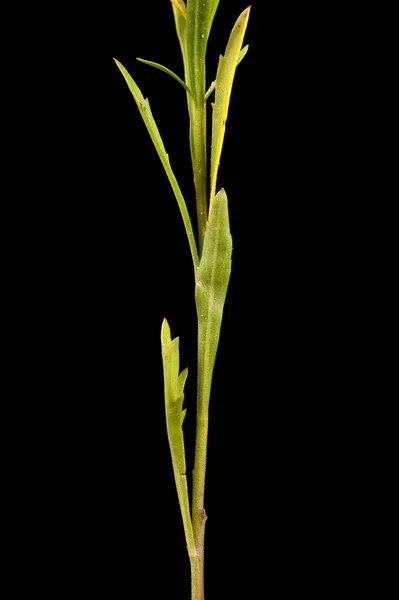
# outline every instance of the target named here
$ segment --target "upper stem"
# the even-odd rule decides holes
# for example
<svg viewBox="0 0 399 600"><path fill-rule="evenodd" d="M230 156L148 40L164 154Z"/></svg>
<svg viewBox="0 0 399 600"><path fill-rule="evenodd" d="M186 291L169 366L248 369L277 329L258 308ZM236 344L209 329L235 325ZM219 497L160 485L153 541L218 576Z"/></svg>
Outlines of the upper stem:
<svg viewBox="0 0 399 600"><path fill-rule="evenodd" d="M191 112L191 129L190 134L192 150L192 161L196 200L199 250L199 256L201 256L206 226L208 209L207 188L207 163L206 140L206 103L204 99L205 91L205 84L202 91L201 99L192 103Z"/></svg>

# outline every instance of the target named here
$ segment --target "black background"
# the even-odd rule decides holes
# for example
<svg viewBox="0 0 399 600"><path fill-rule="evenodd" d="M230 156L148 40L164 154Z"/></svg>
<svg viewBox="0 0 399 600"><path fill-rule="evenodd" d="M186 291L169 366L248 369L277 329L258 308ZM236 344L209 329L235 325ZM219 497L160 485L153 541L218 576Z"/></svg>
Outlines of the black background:
<svg viewBox="0 0 399 600"><path fill-rule="evenodd" d="M131 95L112 58L121 60L148 99L192 216L195 212L189 156L186 96L178 84L166 75L134 60L138 56L161 63L182 75L182 65L169 2L113 2L80 13L65 6L47 14L48 30L24 56L32 74L26 85L32 99L26 109L32 127L23 137L23 149L29 157L29 172L15 178L16 189L27 179L33 197L16 216L15 229L23 242L18 276L24 292L15 298L19 311L15 350L24 362L24 376L15 378L17 398L26 386L33 401L17 410L16 431L24 441L19 474L24 490L20 512L24 543L18 550L32 566L26 576L30 585L55 598L82 592L91 596L188 599L190 591L189 567L165 429L160 334L162 319L167 316L173 335L180 336L181 368L188 366L185 431L188 471L192 469L195 422L196 324L191 257L176 201ZM341 97L325 77L327 58L317 56L317 31L308 36L307 17L254 0L246 38L250 50L236 73L218 182L228 192L233 248L233 266L215 372L211 405L206 500L206 599L257 598L272 590L276 599L306 585L307 592L320 598L320 577L333 589L335 571L346 569L332 551L338 535L341 497L333 486L339 442L330 443L342 378L351 366L335 349L340 336L342 303L353 310L345 292L333 285L345 224L336 235L335 223L344 213L336 172L347 168L336 149L340 123L329 103L339 106ZM245 3L221 0L208 49L208 83L214 79L218 54L224 51L231 28ZM351 345L352 329L348 330L345 344Z"/></svg>

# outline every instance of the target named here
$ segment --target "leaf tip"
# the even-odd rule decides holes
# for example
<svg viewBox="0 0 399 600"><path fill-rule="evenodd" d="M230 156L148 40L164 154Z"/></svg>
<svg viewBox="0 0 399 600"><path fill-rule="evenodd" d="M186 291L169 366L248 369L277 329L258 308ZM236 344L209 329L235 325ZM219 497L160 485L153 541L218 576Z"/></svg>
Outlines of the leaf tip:
<svg viewBox="0 0 399 600"><path fill-rule="evenodd" d="M183 411L182 409L181 416L181 426L182 426L187 412L187 408L186 407Z"/></svg>
<svg viewBox="0 0 399 600"><path fill-rule="evenodd" d="M169 342L170 342L171 335L170 328L168 322L166 318L164 318L162 323L161 330L161 343L164 345Z"/></svg>
<svg viewBox="0 0 399 600"><path fill-rule="evenodd" d="M185 0L171 0L172 5L180 12L185 19L187 18L187 12L186 5L184 1Z"/></svg>
<svg viewBox="0 0 399 600"><path fill-rule="evenodd" d="M249 19L249 15L252 7L252 4L245 9L244 10L241 14L239 18L239 20L242 19L247 21Z"/></svg>

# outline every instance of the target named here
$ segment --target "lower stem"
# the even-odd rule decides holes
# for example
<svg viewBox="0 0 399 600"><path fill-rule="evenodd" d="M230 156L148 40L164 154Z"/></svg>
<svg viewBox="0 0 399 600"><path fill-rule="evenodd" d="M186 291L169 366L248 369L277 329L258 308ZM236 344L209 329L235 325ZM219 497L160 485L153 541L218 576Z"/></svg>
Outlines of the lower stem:
<svg viewBox="0 0 399 600"><path fill-rule="evenodd" d="M195 573L196 580L192 582L193 593L192 600L204 600L204 550L206 515L204 503L206 466L208 427L208 411L199 408L197 415L197 429L196 438L195 459L193 475L192 516L192 521L197 558L198 564Z"/></svg>
<svg viewBox="0 0 399 600"><path fill-rule="evenodd" d="M201 582L199 564L198 558L190 558L191 572L191 600L201 600L204 598L202 590L203 590L203 585Z"/></svg>
<svg viewBox="0 0 399 600"><path fill-rule="evenodd" d="M206 103L202 101L196 105L193 101L192 107L191 130L193 171L195 188L199 245L199 257L201 255L208 215L207 171L206 138Z"/></svg>

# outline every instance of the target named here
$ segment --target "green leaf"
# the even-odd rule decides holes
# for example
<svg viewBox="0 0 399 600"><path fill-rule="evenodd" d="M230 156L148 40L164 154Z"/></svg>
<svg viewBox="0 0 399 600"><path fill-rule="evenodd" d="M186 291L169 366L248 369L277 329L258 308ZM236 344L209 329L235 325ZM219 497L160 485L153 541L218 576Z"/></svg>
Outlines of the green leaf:
<svg viewBox="0 0 399 600"><path fill-rule="evenodd" d="M184 412L182 408L184 399L184 387L188 372L187 368L179 374L179 338L171 339L171 334L169 326L165 318L161 330L161 340L164 376L165 403L167 427L169 441L172 457L172 461L179 475L186 475L186 469L184 443L182 428L182 424L184 416Z"/></svg>
<svg viewBox="0 0 399 600"><path fill-rule="evenodd" d="M165 318L161 328L161 342L164 378L165 407L167 432L177 492L185 531L187 545L190 555L195 555L195 544L190 513L186 472L186 467L184 441L182 426L186 411L182 409L184 398L184 387L188 372L187 368L179 374L179 338L171 339L170 328Z"/></svg>
<svg viewBox="0 0 399 600"><path fill-rule="evenodd" d="M216 189L217 174L220 161L225 131L225 127L234 77L249 17L251 7L247 7L238 18L231 32L224 56L220 56L216 80L215 102L213 111L212 128L211 172L210 170L211 184L209 214L211 214L212 207Z"/></svg>
<svg viewBox="0 0 399 600"><path fill-rule="evenodd" d="M238 66L246 55L249 49L249 44L248 44L242 48L239 54L239 57L237 61L237 65L235 66Z"/></svg>
<svg viewBox="0 0 399 600"><path fill-rule="evenodd" d="M192 93L190 89L182 79L172 71L166 67L160 64L147 60L139 58L137 58L137 60L162 71L169 75L177 81L178 81L189 94L192 95Z"/></svg>
<svg viewBox="0 0 399 600"><path fill-rule="evenodd" d="M172 4L180 13L183 17L185 20L187 16L187 11L186 6L184 0L171 0Z"/></svg>
<svg viewBox="0 0 399 600"><path fill-rule="evenodd" d="M213 20L214 17L219 4L219 1L221 0L210 0L209 3L209 16L210 26L208 27L211 27Z"/></svg>
<svg viewBox="0 0 399 600"><path fill-rule="evenodd" d="M185 81L189 82L189 68L187 48L187 8L185 2L182 0L174 0L172 3L173 12L176 30L177 35L181 51L183 61ZM190 124L190 150L193 161L194 159L194 152L192 136L192 129L191 124L192 120L194 99L190 89L190 93L187 97L187 100ZM182 9L176 7L178 3L181 5Z"/></svg>
<svg viewBox="0 0 399 600"><path fill-rule="evenodd" d="M139 88L123 65L118 60L114 59L124 78L131 92L139 110L166 173L176 198L181 214L185 228L192 256L195 272L199 262L198 253L190 218L187 209L185 201L175 176L171 167L169 157L166 151L159 131L152 114L148 100L144 98Z"/></svg>
<svg viewBox="0 0 399 600"><path fill-rule="evenodd" d="M187 73L188 61L186 45L187 17L187 9L185 4L183 0L172 0L172 6L175 23L176 31L180 46L182 54L185 72L185 77L187 80Z"/></svg>
<svg viewBox="0 0 399 600"><path fill-rule="evenodd" d="M222 188L215 197L212 212L205 233L202 256L197 272L195 295L198 319L198 384L201 391L199 395L199 401L203 407L209 403L212 376L219 339L224 307L231 270L232 240L230 232L227 196Z"/></svg>
<svg viewBox="0 0 399 600"><path fill-rule="evenodd" d="M239 57L237 62L237 66L239 65L247 53L249 48L249 47L248 43L240 52ZM216 80L211 83L211 84L205 95L204 100L206 101L214 90L216 86Z"/></svg>

